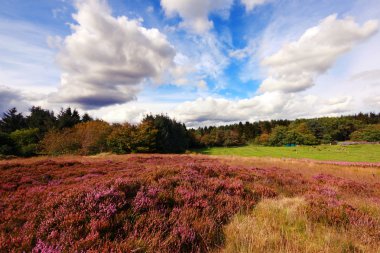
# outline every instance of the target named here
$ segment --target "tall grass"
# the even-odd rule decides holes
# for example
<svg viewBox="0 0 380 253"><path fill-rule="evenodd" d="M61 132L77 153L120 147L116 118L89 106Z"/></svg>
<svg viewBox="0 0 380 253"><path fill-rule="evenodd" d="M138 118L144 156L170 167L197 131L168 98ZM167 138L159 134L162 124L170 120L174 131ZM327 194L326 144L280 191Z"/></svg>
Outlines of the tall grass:
<svg viewBox="0 0 380 253"><path fill-rule="evenodd" d="M308 202L302 198L296 197L294 198L285 198L270 200L265 200L259 203L250 215L237 215L229 225L225 228L226 236L226 243L225 247L221 252L228 253L275 252L308 252L312 253L327 252L380 252L380 241L372 241L365 235L359 233L364 231L358 230L356 226L340 227L342 226L330 226L326 223L313 221L308 212Z"/></svg>

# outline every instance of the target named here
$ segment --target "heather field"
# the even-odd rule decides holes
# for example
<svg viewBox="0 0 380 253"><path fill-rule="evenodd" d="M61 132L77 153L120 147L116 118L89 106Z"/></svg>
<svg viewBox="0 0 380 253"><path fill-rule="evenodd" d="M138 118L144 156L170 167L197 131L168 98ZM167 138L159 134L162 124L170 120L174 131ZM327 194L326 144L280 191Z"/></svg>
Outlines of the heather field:
<svg viewBox="0 0 380 253"><path fill-rule="evenodd" d="M377 164L357 163L321 163L313 161L290 160L270 158L212 157L201 155L106 155L91 157L72 156L53 158L37 158L0 161L0 252L232 252L380 252L380 168Z"/></svg>
<svg viewBox="0 0 380 253"><path fill-rule="evenodd" d="M288 158L302 158L319 160L330 161L366 162L380 162L380 144L366 144L364 145L350 145L346 146L336 145L301 146L291 147L278 147L266 146L250 145L238 147L219 147L205 148L196 150L197 153L212 155L226 155L250 157L265 157Z"/></svg>

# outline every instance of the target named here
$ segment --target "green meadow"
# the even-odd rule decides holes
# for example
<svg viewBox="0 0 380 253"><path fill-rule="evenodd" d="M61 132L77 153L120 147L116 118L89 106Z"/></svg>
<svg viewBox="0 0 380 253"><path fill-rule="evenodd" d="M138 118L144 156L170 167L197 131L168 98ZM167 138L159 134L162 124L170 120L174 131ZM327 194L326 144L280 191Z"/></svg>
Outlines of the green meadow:
<svg viewBox="0 0 380 253"><path fill-rule="evenodd" d="M374 144L372 145L352 145L348 146L334 145L306 146L286 147L275 147L250 145L239 147L216 147L200 149L196 150L197 153L212 155L226 155L250 157L263 157L286 158L305 158L319 160L347 161L352 162L380 162L380 144Z"/></svg>

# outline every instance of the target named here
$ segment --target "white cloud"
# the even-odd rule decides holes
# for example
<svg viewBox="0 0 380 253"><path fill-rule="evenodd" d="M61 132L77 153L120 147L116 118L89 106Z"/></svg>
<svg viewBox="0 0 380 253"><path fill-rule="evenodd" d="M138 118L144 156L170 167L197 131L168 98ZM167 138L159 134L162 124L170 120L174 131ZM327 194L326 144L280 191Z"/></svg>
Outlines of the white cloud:
<svg viewBox="0 0 380 253"><path fill-rule="evenodd" d="M78 11L73 17L78 24L71 25L73 33L65 38L63 46L58 56L58 62L62 70L61 83L58 92L51 95L51 101L60 102L74 103L86 108L95 108L113 104L122 103L133 100L140 89L141 84L148 78L159 84L163 74L172 67L175 54L174 48L168 41L165 35L156 29L145 29L138 20L131 20L124 16L115 18L111 15L111 11L105 0L79 0L75 2Z"/></svg>
<svg viewBox="0 0 380 253"><path fill-rule="evenodd" d="M50 34L47 38L47 41L46 41L49 47L49 48L54 49L60 49L62 47L63 39L59 36L50 36Z"/></svg>
<svg viewBox="0 0 380 253"><path fill-rule="evenodd" d="M268 68L268 72L269 76L262 82L260 89L262 92L279 90L286 92L296 92L301 91L313 86L316 77L324 73L333 66L338 57L351 50L354 46L368 38L377 32L378 26L378 22L374 20L368 21L361 26L355 22L353 18L337 19L337 15L331 15L321 21L319 25L309 29L296 41L285 45L276 53L266 58L262 61L262 65Z"/></svg>
<svg viewBox="0 0 380 253"><path fill-rule="evenodd" d="M182 18L183 22L179 25L182 27L188 29L193 32L201 34L206 32L213 28L213 23L208 17L209 13L217 13L225 17L228 17L230 9L233 3L233 0L161 0L161 5L165 12L166 16L171 17L178 15Z"/></svg>
<svg viewBox="0 0 380 253"><path fill-rule="evenodd" d="M351 80L356 81L362 81L360 80L369 81L379 81L380 79L380 69L376 69L374 70L369 70L358 73L357 73L351 77Z"/></svg>
<svg viewBox="0 0 380 253"><path fill-rule="evenodd" d="M207 82L203 80L201 80L199 81L197 86L201 89L207 89L208 87Z"/></svg>
<svg viewBox="0 0 380 253"><path fill-rule="evenodd" d="M193 101L183 103L177 107L172 114L174 116L181 121L186 122L189 126L194 127L205 125L218 125L243 121L254 121L270 119L285 119L306 118L330 115L339 115L343 113L348 113L352 112L352 97L337 97L330 99L309 95L292 94L280 92L267 92L265 93L248 99L232 100L221 98L216 98L210 97L197 99Z"/></svg>
<svg viewBox="0 0 380 253"><path fill-rule="evenodd" d="M268 2L268 0L241 0L242 3L245 7L248 12L251 11L257 6L264 4Z"/></svg>

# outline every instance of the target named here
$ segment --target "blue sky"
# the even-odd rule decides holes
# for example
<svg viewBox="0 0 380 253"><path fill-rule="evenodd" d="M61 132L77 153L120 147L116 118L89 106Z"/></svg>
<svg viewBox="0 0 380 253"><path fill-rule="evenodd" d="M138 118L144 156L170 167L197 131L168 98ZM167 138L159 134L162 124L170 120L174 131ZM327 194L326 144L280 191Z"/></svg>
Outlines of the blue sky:
<svg viewBox="0 0 380 253"><path fill-rule="evenodd" d="M320 0L107 0L3 0L0 9L0 111L15 106L24 112L32 105L37 105L57 111L63 106L71 106L88 112L95 117L114 122L129 121L137 123L145 113L166 113L192 126L230 123L239 121L284 118L313 117L355 113L361 111L380 111L380 57L374 57L380 50L379 22L380 18L380 2L376 0Z"/></svg>

